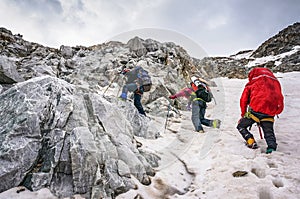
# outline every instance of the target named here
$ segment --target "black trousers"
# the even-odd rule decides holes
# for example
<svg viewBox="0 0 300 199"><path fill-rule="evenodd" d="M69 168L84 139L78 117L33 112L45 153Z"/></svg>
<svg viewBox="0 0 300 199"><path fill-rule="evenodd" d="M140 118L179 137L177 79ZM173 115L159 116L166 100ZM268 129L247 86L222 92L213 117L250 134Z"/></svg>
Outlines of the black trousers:
<svg viewBox="0 0 300 199"><path fill-rule="evenodd" d="M141 100L142 95L136 92L134 94L134 105L137 109L139 113L146 116L146 114L144 110L142 105Z"/></svg>
<svg viewBox="0 0 300 199"><path fill-rule="evenodd" d="M274 132L274 123L272 122L267 121L263 121L259 123L262 129L263 129L264 137L266 141L268 148L272 148L272 149L276 150L277 148L276 138ZM237 126L237 128L240 133L245 140L247 140L250 138L254 138L253 133L252 135L248 129L248 128L252 126L255 122L253 119L249 118L242 118ZM262 117L258 118L261 119L262 119ZM269 118L271 117L269 116L268 116ZM257 116L256 114L255 116Z"/></svg>
<svg viewBox="0 0 300 199"><path fill-rule="evenodd" d="M134 92L134 105L137 109L139 113L146 116L146 114L143 108L141 101L142 96L143 92L143 86L138 87L136 83L128 83L130 84L126 84L123 88L122 93L126 93L126 97L127 96L127 92L130 91L130 92Z"/></svg>

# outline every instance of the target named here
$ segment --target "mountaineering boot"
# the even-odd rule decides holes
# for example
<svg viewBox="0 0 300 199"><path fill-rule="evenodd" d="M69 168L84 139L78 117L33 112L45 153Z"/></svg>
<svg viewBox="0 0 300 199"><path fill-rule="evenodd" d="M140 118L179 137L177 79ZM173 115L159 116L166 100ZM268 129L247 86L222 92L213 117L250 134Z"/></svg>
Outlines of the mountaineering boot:
<svg viewBox="0 0 300 199"><path fill-rule="evenodd" d="M267 154L269 154L273 152L273 151L277 151L275 149L271 148L267 148L266 153Z"/></svg>
<svg viewBox="0 0 300 199"><path fill-rule="evenodd" d="M220 128L221 122L222 121L218 119L214 119L216 120L213 120L212 125L213 128Z"/></svg>
<svg viewBox="0 0 300 199"><path fill-rule="evenodd" d="M196 132L200 133L204 133L204 130L199 130Z"/></svg>
<svg viewBox="0 0 300 199"><path fill-rule="evenodd" d="M121 93L120 98L124 100L128 99L127 98L127 94L125 93Z"/></svg>
<svg viewBox="0 0 300 199"><path fill-rule="evenodd" d="M255 138L249 138L246 142L247 147L253 149L257 149L258 147L258 146L255 140L253 139Z"/></svg>

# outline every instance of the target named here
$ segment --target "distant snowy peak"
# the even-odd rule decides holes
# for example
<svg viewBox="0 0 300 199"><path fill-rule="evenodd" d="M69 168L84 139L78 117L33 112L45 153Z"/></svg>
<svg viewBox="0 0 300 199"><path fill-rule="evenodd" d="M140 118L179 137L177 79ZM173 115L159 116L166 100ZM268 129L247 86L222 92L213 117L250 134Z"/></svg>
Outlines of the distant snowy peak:
<svg viewBox="0 0 300 199"><path fill-rule="evenodd" d="M278 57L283 58L284 56L288 56L297 52L300 45L300 22L298 22L291 25L282 30L277 34L270 38L259 46L256 50L247 50L241 51L234 55L229 56L235 59L242 59L259 58L266 59L264 58L278 59Z"/></svg>
<svg viewBox="0 0 300 199"><path fill-rule="evenodd" d="M274 72L283 72L300 71L300 21L289 26L281 31L277 34L266 41L262 44L255 50L247 50L241 51L235 54L228 57L208 57L203 59L199 62L199 67L202 68L212 67L220 76L225 76L231 78L246 78L249 70L254 67L265 67L269 68Z"/></svg>
<svg viewBox="0 0 300 199"><path fill-rule="evenodd" d="M243 50L245 51L241 51L234 55L231 55L230 58L237 59L249 59L251 55L252 55L254 51L252 50Z"/></svg>
<svg viewBox="0 0 300 199"><path fill-rule="evenodd" d="M249 56L250 60L246 66L247 67L253 67L263 65L271 62L276 66L274 67L280 66L283 62L291 57L298 56L299 58L300 54L300 45L296 45L298 46L294 46L290 51L286 52L276 55L270 55L268 56L251 59ZM299 60L298 61L299 63Z"/></svg>

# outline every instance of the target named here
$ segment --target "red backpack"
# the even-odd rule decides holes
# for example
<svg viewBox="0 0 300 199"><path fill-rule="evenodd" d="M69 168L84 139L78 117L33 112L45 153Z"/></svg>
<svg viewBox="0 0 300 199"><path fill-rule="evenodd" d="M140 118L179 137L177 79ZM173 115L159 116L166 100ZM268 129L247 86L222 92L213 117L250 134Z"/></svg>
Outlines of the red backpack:
<svg viewBox="0 0 300 199"><path fill-rule="evenodd" d="M240 104L242 112L246 112L248 104L252 109L253 111L258 112L272 116L279 114L283 111L284 105L284 98L282 94L281 87L280 83L274 75L269 69L265 68L255 68L250 71L248 76L249 80L245 87L240 100Z"/></svg>

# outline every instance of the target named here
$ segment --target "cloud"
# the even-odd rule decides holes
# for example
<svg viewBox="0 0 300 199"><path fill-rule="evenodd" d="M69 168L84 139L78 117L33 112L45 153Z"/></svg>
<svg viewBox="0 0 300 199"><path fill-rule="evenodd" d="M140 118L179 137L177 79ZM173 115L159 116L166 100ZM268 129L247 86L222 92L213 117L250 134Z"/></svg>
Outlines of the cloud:
<svg viewBox="0 0 300 199"><path fill-rule="evenodd" d="M225 0L221 1L191 0L184 1L178 0L112 0L108 1L104 0L25 0L1 0L0 3L1 10L0 15L1 20L1 25L11 30L15 34L19 33L23 35L26 40L39 43L51 47L58 47L61 45L71 45L69 46L81 45L88 46L102 43L111 38L122 33L139 29L151 28L171 30L182 34L202 46L211 55L228 55L244 49L251 49L255 48L267 39L289 25L300 20L299 9L300 11L300 1L296 0L255 0L251 1L245 0Z"/></svg>

